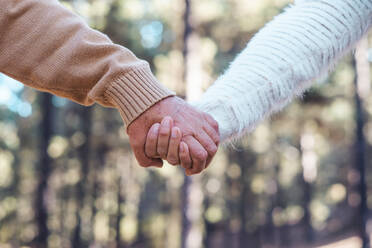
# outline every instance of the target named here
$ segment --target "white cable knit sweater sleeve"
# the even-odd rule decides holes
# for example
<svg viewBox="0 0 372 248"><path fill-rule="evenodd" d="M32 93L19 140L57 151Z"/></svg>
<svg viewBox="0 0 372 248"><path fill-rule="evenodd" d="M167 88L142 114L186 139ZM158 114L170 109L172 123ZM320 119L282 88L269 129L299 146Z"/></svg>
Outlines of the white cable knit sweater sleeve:
<svg viewBox="0 0 372 248"><path fill-rule="evenodd" d="M279 110L310 86L315 79L325 76L338 60L359 41L368 30L372 22L372 0L322 0L306 1L302 0L288 9L269 23L254 37L243 51L233 62L225 73L209 88L200 101L195 104L198 108L211 114L219 123L222 142L238 137L251 130L263 119L270 114Z"/></svg>

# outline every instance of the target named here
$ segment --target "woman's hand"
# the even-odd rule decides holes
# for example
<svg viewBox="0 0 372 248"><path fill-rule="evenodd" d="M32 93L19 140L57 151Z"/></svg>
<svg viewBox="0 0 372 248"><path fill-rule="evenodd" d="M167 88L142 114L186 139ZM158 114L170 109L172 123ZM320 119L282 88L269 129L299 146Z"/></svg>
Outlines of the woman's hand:
<svg viewBox="0 0 372 248"><path fill-rule="evenodd" d="M174 125L173 119L167 115L162 121L159 125L159 123L154 124L150 129L147 135L145 147L145 152L148 157L153 158L160 158L167 161L173 165L181 165L185 170L187 175L196 174L193 169L193 160L190 154L189 146L184 142L182 141L183 135L180 129ZM211 154L206 159L204 168L208 167L214 155L215 155L219 140L215 135L214 138L216 141L216 149L209 149ZM195 140L192 144L202 150L199 143L198 145ZM212 137L216 134L210 129Z"/></svg>

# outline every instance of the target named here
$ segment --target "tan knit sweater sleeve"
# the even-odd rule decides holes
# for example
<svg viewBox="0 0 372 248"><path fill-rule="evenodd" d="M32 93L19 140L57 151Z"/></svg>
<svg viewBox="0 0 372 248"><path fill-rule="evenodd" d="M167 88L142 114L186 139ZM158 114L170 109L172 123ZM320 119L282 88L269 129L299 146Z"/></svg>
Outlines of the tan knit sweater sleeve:
<svg viewBox="0 0 372 248"><path fill-rule="evenodd" d="M55 0L0 0L0 72L5 74L31 87L70 99L84 105L90 105L96 102L104 106L118 108L124 121L127 125L152 105L164 98L173 94L159 83L153 75L147 62L140 60L130 51L122 46L116 45L105 35L88 27L81 18L66 9Z"/></svg>

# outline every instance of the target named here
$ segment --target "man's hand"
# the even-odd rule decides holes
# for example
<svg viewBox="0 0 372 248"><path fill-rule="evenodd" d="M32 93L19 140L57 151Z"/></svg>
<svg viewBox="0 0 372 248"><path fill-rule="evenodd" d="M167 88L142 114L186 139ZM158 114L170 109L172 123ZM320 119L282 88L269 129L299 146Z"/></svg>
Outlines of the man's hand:
<svg viewBox="0 0 372 248"><path fill-rule="evenodd" d="M169 131L167 128L177 127L182 135L181 139L185 144L181 145L181 149L188 149L190 156L190 161L189 165L185 165L186 171L188 175L200 173L211 161L216 152L219 141L218 124L212 117L195 109L181 99L176 97L169 97L156 104L146 111L134 121L129 126L127 130L134 153L140 165L144 167L154 166L158 167L162 167L162 160L159 158L167 158L168 149L163 149L151 152L153 153L145 155L145 145L147 133L152 125L156 123L160 123L164 117L168 116L172 118L165 118L161 126L167 127L162 130L159 124L159 140L160 144L169 142ZM177 159L170 159L172 164L178 163ZM158 147L165 147L161 145Z"/></svg>

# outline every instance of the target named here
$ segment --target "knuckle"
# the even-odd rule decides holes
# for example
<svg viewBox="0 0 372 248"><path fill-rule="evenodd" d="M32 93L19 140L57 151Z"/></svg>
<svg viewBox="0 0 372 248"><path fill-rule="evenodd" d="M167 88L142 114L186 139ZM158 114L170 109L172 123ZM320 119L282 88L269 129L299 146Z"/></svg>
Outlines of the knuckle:
<svg viewBox="0 0 372 248"><path fill-rule="evenodd" d="M212 127L217 131L219 130L219 126L218 122L213 119L212 123Z"/></svg>
<svg viewBox="0 0 372 248"><path fill-rule="evenodd" d="M205 161L208 155L206 151L197 151L195 154L195 159L199 161L199 162L201 161Z"/></svg>
<svg viewBox="0 0 372 248"><path fill-rule="evenodd" d="M208 149L210 153L210 155L215 155L216 154L218 149L216 145L212 145L208 147Z"/></svg>
<svg viewBox="0 0 372 248"><path fill-rule="evenodd" d="M220 141L220 136L219 131L217 131L214 129L212 130L211 129L210 127L209 130L211 130L210 132L207 134L210 136L214 143L218 144Z"/></svg>
<svg viewBox="0 0 372 248"><path fill-rule="evenodd" d="M209 121L213 128L219 129L217 128L219 127L218 123L211 115L207 114L206 115L206 119Z"/></svg>
<svg viewBox="0 0 372 248"><path fill-rule="evenodd" d="M220 141L220 136L218 135L216 135L215 140L217 144L219 144L221 140Z"/></svg>

